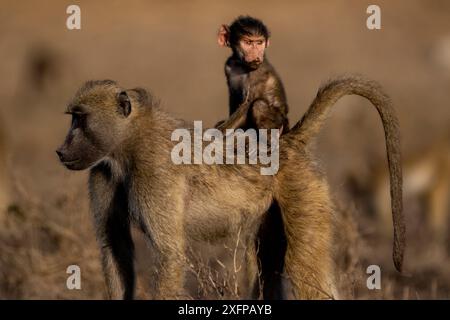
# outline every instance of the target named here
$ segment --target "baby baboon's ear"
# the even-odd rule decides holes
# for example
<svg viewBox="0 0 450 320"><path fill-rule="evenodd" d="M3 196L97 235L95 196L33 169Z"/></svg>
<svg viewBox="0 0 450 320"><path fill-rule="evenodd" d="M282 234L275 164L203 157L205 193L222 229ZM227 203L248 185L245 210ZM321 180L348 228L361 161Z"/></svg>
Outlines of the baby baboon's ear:
<svg viewBox="0 0 450 320"><path fill-rule="evenodd" d="M124 91L123 91L119 93L118 98L119 109L120 113L124 115L126 118L131 112L131 103L129 98L126 92Z"/></svg>
<svg viewBox="0 0 450 320"><path fill-rule="evenodd" d="M228 25L224 24L222 25L221 25L219 30L218 33L218 38L217 40L219 45L223 47L229 47L230 45L229 40L230 34L230 30Z"/></svg>

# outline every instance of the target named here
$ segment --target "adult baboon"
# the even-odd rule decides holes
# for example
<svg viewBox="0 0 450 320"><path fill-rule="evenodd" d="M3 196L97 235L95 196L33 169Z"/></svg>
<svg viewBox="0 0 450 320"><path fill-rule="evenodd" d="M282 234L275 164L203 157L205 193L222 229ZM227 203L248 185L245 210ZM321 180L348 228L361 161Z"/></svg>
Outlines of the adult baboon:
<svg viewBox="0 0 450 320"><path fill-rule="evenodd" d="M279 173L273 176L260 174L261 164L229 165L176 165L171 159L171 151L175 144L170 138L175 129L190 127L183 121L174 119L159 109L142 89L124 90L111 80L87 82L76 94L66 111L72 115L72 124L64 143L57 151L61 161L69 170L80 170L91 168L89 182L91 205L95 220L95 226L102 253L103 266L110 297L132 298L134 291L133 243L130 232L130 224L138 225L155 250L159 270L156 281L156 298L177 298L183 285L185 248L190 241L201 240L212 242L220 242L229 237L235 237L239 230L245 230L249 289L257 287L257 275L255 239L263 215L274 200L279 203L286 231L287 245L285 268L291 280L295 297L301 299L331 298L336 296L331 246L333 206L329 194L327 181L317 169L312 155L307 147L320 128L330 107L344 94L359 94L371 100L380 112L387 135L387 142L392 178L393 212L395 232L394 262L399 271L402 265L404 224L401 209L401 174L399 158L397 123L388 99L374 82L356 78L343 78L329 83L320 89L318 94L302 121L280 139ZM221 128L225 128L248 111L248 104L243 104Z"/></svg>

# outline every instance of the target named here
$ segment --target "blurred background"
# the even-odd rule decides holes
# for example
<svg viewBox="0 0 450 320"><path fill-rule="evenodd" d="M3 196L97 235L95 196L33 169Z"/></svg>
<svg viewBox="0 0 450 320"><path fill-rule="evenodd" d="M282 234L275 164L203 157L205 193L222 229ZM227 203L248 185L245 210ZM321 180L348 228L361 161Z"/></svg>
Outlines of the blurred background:
<svg viewBox="0 0 450 320"><path fill-rule="evenodd" d="M221 23L230 23L237 15L248 14L263 19L273 34L267 56L282 78L288 97L291 125L295 124L307 109L321 83L334 76L357 73L379 81L392 98L400 120L404 161L405 212L408 228L405 273L401 275L394 271L391 256L392 236L384 138L381 123L375 110L366 100L358 97L346 97L339 101L319 139L316 153L330 180L341 220L337 227L336 256L339 268L337 272L345 299L450 299L449 200L450 158L450 2L445 0L375 1L381 8L381 30L368 30L366 9L373 1L348 0L332 1L74 1L20 1L1 0L0 12L0 299L101 299L105 297L105 288L87 200L87 172L70 172L61 166L54 151L63 140L70 121L63 113L67 103L84 80L113 78L125 87L141 86L149 89L161 102L162 107L175 116L189 120L203 120L209 127L228 115L228 98L223 66L229 52L216 44L216 33ZM141 238L137 234L138 298L148 298L151 279L146 273L151 264ZM365 269L372 264L380 265L382 271L381 290L367 290ZM82 290L68 290L66 268L72 264L81 266ZM67 7L75 3L81 7L81 30L66 29ZM233 289L229 296L221 289L192 288L192 298L239 297ZM194 279L187 284L196 287L207 274L199 271L212 267L204 260L201 267L195 266ZM218 280L225 288L230 285L226 277Z"/></svg>

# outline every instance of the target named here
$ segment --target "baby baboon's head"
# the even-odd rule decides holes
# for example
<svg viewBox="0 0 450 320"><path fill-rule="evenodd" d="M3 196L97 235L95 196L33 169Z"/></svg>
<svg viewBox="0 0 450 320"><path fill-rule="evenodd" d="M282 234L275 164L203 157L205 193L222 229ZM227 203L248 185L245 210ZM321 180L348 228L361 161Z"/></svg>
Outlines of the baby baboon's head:
<svg viewBox="0 0 450 320"><path fill-rule="evenodd" d="M146 98L146 92L141 89L125 90L119 87L116 82L109 80L103 80L101 81L88 81L80 88L73 99L69 104L67 108L66 113L72 116L71 126L64 142L56 151L60 160L68 169L75 170L81 170L86 169L96 164L109 154L124 140L131 118L133 118L133 108L137 105L143 103Z"/></svg>

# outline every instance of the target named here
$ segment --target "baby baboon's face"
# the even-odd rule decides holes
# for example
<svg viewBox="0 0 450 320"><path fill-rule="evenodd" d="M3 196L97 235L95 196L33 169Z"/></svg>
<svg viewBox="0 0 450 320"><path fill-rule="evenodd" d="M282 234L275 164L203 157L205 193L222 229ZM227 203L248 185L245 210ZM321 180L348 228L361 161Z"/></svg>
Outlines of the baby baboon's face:
<svg viewBox="0 0 450 320"><path fill-rule="evenodd" d="M131 111L131 106L130 101L125 91L121 91L113 81L91 81L86 83L77 93L72 101L67 108L66 113L71 115L72 119L69 131L62 146L57 149L57 153L61 162L70 170L84 170L94 165L111 153L121 140L125 129L126 119Z"/></svg>
<svg viewBox="0 0 450 320"><path fill-rule="evenodd" d="M268 45L268 40L263 36L243 36L239 43L239 50L241 53L241 58L246 65L252 69L256 70L262 63L264 59L264 54L265 50Z"/></svg>

